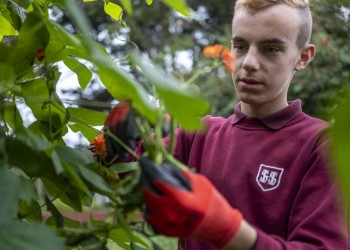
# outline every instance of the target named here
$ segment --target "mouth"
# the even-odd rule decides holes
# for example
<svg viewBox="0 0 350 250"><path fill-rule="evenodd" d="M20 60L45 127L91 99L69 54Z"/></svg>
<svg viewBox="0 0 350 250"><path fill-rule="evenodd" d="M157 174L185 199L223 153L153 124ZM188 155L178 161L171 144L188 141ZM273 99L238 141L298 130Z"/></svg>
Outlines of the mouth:
<svg viewBox="0 0 350 250"><path fill-rule="evenodd" d="M242 78L238 80L240 81L238 82L242 82L243 84L252 85L262 85L263 83L258 81L254 79L248 78Z"/></svg>
<svg viewBox="0 0 350 250"><path fill-rule="evenodd" d="M242 91L253 91L253 92L257 91L261 91L264 86L264 83L254 79L250 78L240 78L238 82L238 83L237 87Z"/></svg>

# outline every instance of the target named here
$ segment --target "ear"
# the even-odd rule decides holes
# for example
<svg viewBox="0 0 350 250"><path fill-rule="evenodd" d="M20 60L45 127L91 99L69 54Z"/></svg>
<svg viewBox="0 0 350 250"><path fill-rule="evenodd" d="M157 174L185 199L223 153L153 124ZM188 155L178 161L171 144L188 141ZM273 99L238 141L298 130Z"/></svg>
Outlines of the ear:
<svg viewBox="0 0 350 250"><path fill-rule="evenodd" d="M298 71L306 68L308 64L312 61L315 55L316 51L315 45L311 44L308 44L301 52L300 57L295 67L295 70Z"/></svg>

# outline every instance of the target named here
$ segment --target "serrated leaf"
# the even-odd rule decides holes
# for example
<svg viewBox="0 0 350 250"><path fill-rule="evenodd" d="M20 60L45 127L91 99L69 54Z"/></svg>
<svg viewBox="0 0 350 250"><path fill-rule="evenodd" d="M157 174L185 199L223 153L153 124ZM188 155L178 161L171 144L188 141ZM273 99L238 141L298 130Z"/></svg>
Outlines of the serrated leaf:
<svg viewBox="0 0 350 250"><path fill-rule="evenodd" d="M160 69L156 67L152 67L150 63L146 63L140 56L135 53L133 53L131 57L132 61L141 68L143 73L146 78L155 88L161 100L165 105L171 116L180 123L181 127L185 130L190 131L198 130L204 127L200 118L209 113L210 109L210 105L198 94L183 86L181 82L174 78L168 75Z"/></svg>
<svg viewBox="0 0 350 250"><path fill-rule="evenodd" d="M107 14L113 18L114 20L119 21L122 19L123 9L118 5L111 2L104 4L104 10L106 13Z"/></svg>
<svg viewBox="0 0 350 250"><path fill-rule="evenodd" d="M69 57L65 59L64 60L64 64L72 71L77 75L79 83L83 91L86 87L90 82L91 80L93 75L91 71L83 64L74 58Z"/></svg>

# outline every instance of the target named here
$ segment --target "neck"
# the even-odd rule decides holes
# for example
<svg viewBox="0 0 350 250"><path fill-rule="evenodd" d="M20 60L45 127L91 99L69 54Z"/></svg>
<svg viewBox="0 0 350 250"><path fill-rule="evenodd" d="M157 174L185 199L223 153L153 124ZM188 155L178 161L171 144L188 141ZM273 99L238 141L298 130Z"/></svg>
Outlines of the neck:
<svg viewBox="0 0 350 250"><path fill-rule="evenodd" d="M241 112L250 117L257 117L255 118L267 116L277 112L287 107L288 106L288 102L286 101L277 105L275 103L272 105L266 104L260 105L262 104L253 105L255 104L249 104L242 102L241 103Z"/></svg>

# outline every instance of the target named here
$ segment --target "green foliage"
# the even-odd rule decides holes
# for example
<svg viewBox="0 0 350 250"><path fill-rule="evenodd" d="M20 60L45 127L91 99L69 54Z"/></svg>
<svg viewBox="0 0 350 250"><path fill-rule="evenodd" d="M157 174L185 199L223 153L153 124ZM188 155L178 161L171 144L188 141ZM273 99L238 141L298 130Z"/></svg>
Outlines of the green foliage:
<svg viewBox="0 0 350 250"><path fill-rule="evenodd" d="M149 236L152 230L145 231L145 223L137 214L144 210L143 199L139 184L140 173L138 163L116 164L108 169L94 159L88 149L80 150L67 146L63 138L69 129L82 135L91 142L101 132L98 128L104 125L107 114L89 109L65 106L57 93L56 85L62 75L56 63L61 62L76 75L81 89L84 90L92 80L92 69L96 70L102 82L113 97L120 101L126 99L130 101L142 124L148 128L155 127L156 132L160 130L165 112L172 115L174 124L193 130L202 126L198 118L209 111L209 106L197 93L191 92L181 86L181 82L169 77L160 70L150 66L150 61L146 65L138 52L133 53L131 68L141 67L148 82L148 89L129 73L120 68L102 45L92 39L90 22L80 10L75 1L9 0L1 2L1 7L4 11L0 13L0 36L16 36L10 43L3 41L0 45L0 191L3 204L0 208L0 249L71 249L84 248L103 249L112 244L123 249L153 249L153 239ZM68 218L57 203L63 204L80 214L91 206L95 194L108 198L111 220L97 221L90 217L86 225ZM69 14L80 33L72 34L50 17L50 10L54 6ZM114 2L104 0L105 14L121 22L122 8ZM149 147L157 157L171 157L160 145L159 139L149 143ZM17 107L19 103L26 105L36 119L25 125L26 119ZM189 13L184 1L171 1L166 4L185 15ZM120 1L128 13L134 12L128 1ZM120 179L119 174L130 172L126 177ZM154 73L159 79L152 78ZM43 215L50 214L48 219Z"/></svg>

